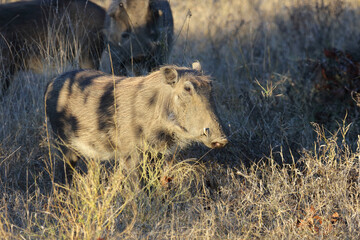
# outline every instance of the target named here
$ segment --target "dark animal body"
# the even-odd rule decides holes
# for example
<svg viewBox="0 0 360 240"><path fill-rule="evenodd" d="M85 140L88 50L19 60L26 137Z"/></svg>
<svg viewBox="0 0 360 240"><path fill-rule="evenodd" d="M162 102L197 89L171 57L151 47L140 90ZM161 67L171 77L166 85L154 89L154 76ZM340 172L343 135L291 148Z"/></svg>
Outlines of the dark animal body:
<svg viewBox="0 0 360 240"><path fill-rule="evenodd" d="M74 61L82 68L98 69L101 58L103 68L108 74L112 72L109 59L108 45L110 49L115 75L139 75L166 62L167 57L171 47L173 32L173 20L170 6L167 0L112 0L108 12L96 4L86 0L33 0L4 4L0 4L0 65L1 71L0 80L3 84L3 90L7 89L14 74L20 69L41 70L43 60L49 58L51 62L56 55L67 55L67 60Z"/></svg>
<svg viewBox="0 0 360 240"><path fill-rule="evenodd" d="M170 6L168 0L113 0L107 12L108 14L105 21L105 33L107 40L108 46L102 57L102 70L108 73L114 71L115 75L120 75L127 76L131 75L135 76L145 74L157 67L166 63L173 41L173 18Z"/></svg>
<svg viewBox="0 0 360 240"><path fill-rule="evenodd" d="M78 155L95 160L102 160L119 159L126 169L135 167L142 151L150 149L168 156L174 152L176 148L183 148L194 142L201 142L210 148L220 148L225 146L228 141L219 122L214 106L211 83L208 76L203 75L200 70L200 64L195 64L193 69L174 66L165 66L147 76L137 77L116 77L94 70L81 70L65 73L54 80L49 84L45 94L46 111L54 133L64 145L62 150L67 160L74 164L78 159Z"/></svg>
<svg viewBox="0 0 360 240"><path fill-rule="evenodd" d="M3 84L3 89L7 89L13 76L19 69L28 68L36 70L42 67L42 61L46 58L52 58L61 52L68 55L67 58L70 60L78 59L80 67L87 68L97 68L104 48L104 37L103 30L106 11L101 7L89 1L83 0L34 0L32 1L24 1L5 4L0 4L0 61L1 73L0 77Z"/></svg>

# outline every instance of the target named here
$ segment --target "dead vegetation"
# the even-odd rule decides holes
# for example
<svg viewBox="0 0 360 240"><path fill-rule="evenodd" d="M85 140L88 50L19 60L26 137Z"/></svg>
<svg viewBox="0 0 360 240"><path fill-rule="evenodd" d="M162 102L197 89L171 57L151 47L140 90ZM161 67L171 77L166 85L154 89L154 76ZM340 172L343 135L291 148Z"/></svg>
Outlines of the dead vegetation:
<svg viewBox="0 0 360 240"><path fill-rule="evenodd" d="M87 174L76 174L74 184L71 188L53 183L57 151L52 148L45 122L43 96L46 84L55 74L76 67L63 63L60 53L52 63L59 63L53 70L40 74L24 71L18 74L6 95L0 101L0 239L140 239L200 239L358 239L360 230L359 161L360 150L358 93L359 63L356 54L360 49L360 4L356 0L277 1L248 0L236 1L171 1L175 25L175 41L170 63L188 66L195 59L200 61L206 73L214 77L219 114L227 128L231 143L226 149L208 152L198 145L174 156L173 164L163 167L163 159L150 160L144 157L141 184L136 184L124 175L117 163L110 163L111 167L92 161L83 161Z"/></svg>

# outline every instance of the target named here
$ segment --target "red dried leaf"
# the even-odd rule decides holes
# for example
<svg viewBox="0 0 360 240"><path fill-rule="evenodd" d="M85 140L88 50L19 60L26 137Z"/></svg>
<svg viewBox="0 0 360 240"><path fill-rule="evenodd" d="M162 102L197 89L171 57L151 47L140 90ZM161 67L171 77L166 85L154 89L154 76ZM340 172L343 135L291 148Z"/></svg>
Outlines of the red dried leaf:
<svg viewBox="0 0 360 240"><path fill-rule="evenodd" d="M321 67L321 73L322 77L326 80L328 80L328 78L326 74L326 71L324 67Z"/></svg>
<svg viewBox="0 0 360 240"><path fill-rule="evenodd" d="M168 187L169 183L172 182L173 178L172 177L164 176L160 179L160 182L163 188L164 187Z"/></svg>
<svg viewBox="0 0 360 240"><path fill-rule="evenodd" d="M338 212L335 212L331 217L330 221L333 225L334 224L339 221L341 220L340 215L339 216Z"/></svg>
<svg viewBox="0 0 360 240"><path fill-rule="evenodd" d="M318 233L319 233L319 225L322 225L322 219L320 216L316 215L316 211L314 207L313 206L309 206L311 207L305 210L306 214L302 214L307 218L300 220L297 221L297 227L300 228L307 227L312 231Z"/></svg>
<svg viewBox="0 0 360 240"><path fill-rule="evenodd" d="M337 57L336 50L334 49L324 49L324 55L328 58L335 58Z"/></svg>

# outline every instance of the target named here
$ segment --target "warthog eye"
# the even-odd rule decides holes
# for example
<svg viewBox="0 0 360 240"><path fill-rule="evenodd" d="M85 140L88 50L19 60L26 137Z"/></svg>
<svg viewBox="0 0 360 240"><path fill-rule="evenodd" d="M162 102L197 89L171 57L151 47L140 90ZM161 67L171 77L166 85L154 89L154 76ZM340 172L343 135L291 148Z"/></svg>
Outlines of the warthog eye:
<svg viewBox="0 0 360 240"><path fill-rule="evenodd" d="M209 136L210 129L208 128L203 128L203 135L205 136Z"/></svg>
<svg viewBox="0 0 360 240"><path fill-rule="evenodd" d="M125 32L121 34L121 37L126 40L129 39L130 35L129 33Z"/></svg>
<svg viewBox="0 0 360 240"><path fill-rule="evenodd" d="M120 8L123 8L124 6L122 2L120 2L119 5Z"/></svg>
<svg viewBox="0 0 360 240"><path fill-rule="evenodd" d="M184 89L186 92L191 92L191 87L187 86L185 86Z"/></svg>

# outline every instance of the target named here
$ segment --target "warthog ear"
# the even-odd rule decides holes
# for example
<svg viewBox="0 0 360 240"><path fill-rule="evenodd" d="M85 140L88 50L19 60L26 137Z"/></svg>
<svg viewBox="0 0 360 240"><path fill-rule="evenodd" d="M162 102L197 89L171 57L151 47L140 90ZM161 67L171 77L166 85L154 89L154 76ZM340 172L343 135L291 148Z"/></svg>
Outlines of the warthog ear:
<svg viewBox="0 0 360 240"><path fill-rule="evenodd" d="M172 67L165 67L161 68L161 71L164 76L166 83L172 85L172 86L176 84L178 81L178 74L177 70Z"/></svg>
<svg viewBox="0 0 360 240"><path fill-rule="evenodd" d="M192 63L192 67L193 69L198 71L201 72L202 70L202 69L201 65L199 61L196 61Z"/></svg>

